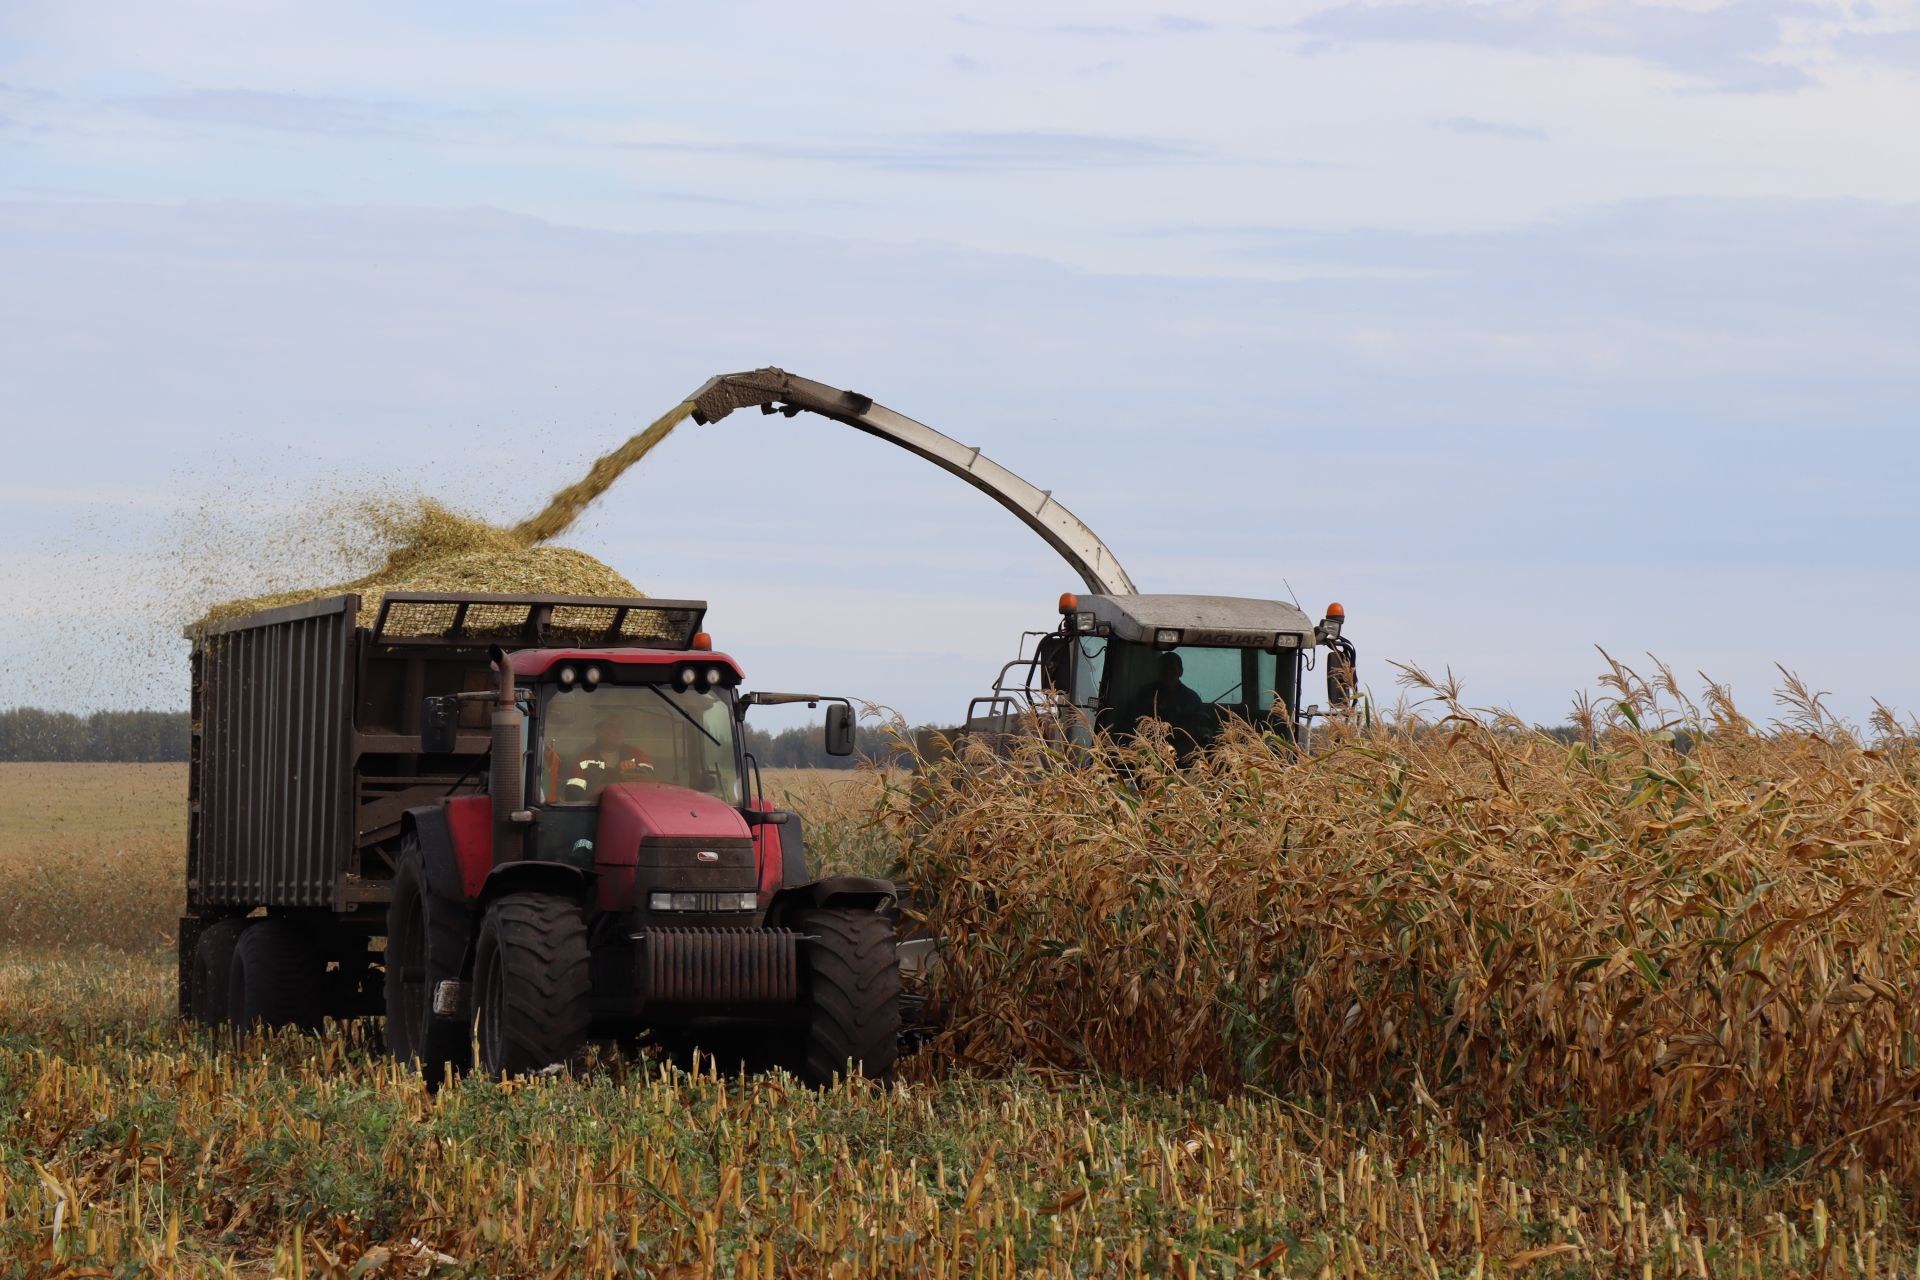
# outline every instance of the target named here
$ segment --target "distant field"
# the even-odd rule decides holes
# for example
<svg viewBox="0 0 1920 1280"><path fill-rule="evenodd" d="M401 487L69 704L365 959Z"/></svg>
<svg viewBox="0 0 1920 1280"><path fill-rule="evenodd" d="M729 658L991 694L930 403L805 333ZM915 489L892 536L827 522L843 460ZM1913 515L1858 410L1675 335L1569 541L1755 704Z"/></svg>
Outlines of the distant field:
<svg viewBox="0 0 1920 1280"><path fill-rule="evenodd" d="M10 945L94 946L142 952L170 946L183 908L187 770L183 764L0 764L0 936Z"/></svg>

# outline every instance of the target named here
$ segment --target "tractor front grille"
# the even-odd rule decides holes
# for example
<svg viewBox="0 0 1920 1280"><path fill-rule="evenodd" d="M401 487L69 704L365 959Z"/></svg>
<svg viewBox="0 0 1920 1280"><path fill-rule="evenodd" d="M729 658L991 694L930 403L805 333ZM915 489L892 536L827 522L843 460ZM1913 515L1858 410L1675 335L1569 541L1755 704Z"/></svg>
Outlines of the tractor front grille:
<svg viewBox="0 0 1920 1280"><path fill-rule="evenodd" d="M647 1014L748 1013L793 1005L799 998L798 947L800 935L788 929L758 929L651 927L634 934L636 996L641 1011Z"/></svg>

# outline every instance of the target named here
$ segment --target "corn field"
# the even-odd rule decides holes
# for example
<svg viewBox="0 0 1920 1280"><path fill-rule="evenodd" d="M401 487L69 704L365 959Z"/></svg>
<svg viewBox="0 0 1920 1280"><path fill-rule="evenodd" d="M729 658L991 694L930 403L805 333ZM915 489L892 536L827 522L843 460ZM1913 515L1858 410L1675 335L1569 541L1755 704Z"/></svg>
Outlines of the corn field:
<svg viewBox="0 0 1920 1280"><path fill-rule="evenodd" d="M942 1056L985 1071L1022 1063L1110 1073L1146 1083L1388 1100L1498 1132L1549 1119L1613 1144L1692 1151L1755 1170L1789 1164L1886 1172L1908 1190L1920 1185L1920 1012L1914 964L1920 956L1920 784L1909 736L1884 713L1869 736L1834 722L1808 690L1788 684L1786 721L1762 732L1714 685L1696 705L1664 669L1647 679L1615 663L1605 702L1581 706L1571 743L1462 704L1458 689L1411 670L1406 681L1422 699L1361 731L1324 729L1306 756L1247 731L1188 768L1162 740L1101 749L1082 759L1035 741L1001 761L972 743L897 794L896 817L935 932L946 940L936 997L947 1021Z"/></svg>

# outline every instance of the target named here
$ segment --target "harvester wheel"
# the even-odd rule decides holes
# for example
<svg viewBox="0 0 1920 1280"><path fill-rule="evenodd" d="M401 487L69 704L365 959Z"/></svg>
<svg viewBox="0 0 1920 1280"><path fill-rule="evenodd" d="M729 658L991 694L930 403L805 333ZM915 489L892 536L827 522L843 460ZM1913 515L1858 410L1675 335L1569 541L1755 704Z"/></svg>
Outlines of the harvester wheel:
<svg viewBox="0 0 1920 1280"><path fill-rule="evenodd" d="M888 1078L897 1055L901 1015L901 992L894 927L887 917L869 910L824 908L793 913L789 926L808 938L802 950L807 999L806 1020L790 1067L810 1084L825 1085L852 1069L875 1081Z"/></svg>
<svg viewBox="0 0 1920 1280"><path fill-rule="evenodd" d="M226 1024L230 1018L229 982L234 952L245 922L239 919L228 918L212 922L201 931L194 945L188 988L189 1013L194 1021L206 1027L216 1027Z"/></svg>
<svg viewBox="0 0 1920 1280"><path fill-rule="evenodd" d="M474 970L473 1018L481 1065L490 1075L517 1075L537 1072L557 1064L570 1069L578 1065L585 1049L590 1022L590 955L585 915L579 904L570 898L545 893L509 893L489 905L479 933Z"/></svg>
<svg viewBox="0 0 1920 1280"><path fill-rule="evenodd" d="M409 837L402 847L388 911L384 985L387 1045L394 1058L418 1065L430 1084L439 1084L449 1063L457 1071L469 1065L471 1054L466 1003L450 1016L437 1016L432 1009L439 983L460 980L471 920L468 909L435 896L428 887L423 860L417 841Z"/></svg>
<svg viewBox="0 0 1920 1280"><path fill-rule="evenodd" d="M229 1020L242 1029L292 1027L311 1030L319 1024L317 995L322 975L321 960L303 928L291 920L269 918L247 922L234 949L228 980Z"/></svg>

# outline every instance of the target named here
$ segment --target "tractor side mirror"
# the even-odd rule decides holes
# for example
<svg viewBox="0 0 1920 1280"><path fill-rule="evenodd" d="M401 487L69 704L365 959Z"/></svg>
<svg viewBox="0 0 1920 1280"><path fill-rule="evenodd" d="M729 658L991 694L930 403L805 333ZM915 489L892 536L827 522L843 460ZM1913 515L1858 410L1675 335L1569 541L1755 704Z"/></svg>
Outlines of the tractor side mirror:
<svg viewBox="0 0 1920 1280"><path fill-rule="evenodd" d="M457 696L427 697L422 703L421 726L421 751L426 754L451 754L456 750L459 703Z"/></svg>
<svg viewBox="0 0 1920 1280"><path fill-rule="evenodd" d="M825 749L830 756L844 757L853 754L855 747L855 728L852 708L845 704L836 703L828 706L825 722Z"/></svg>

